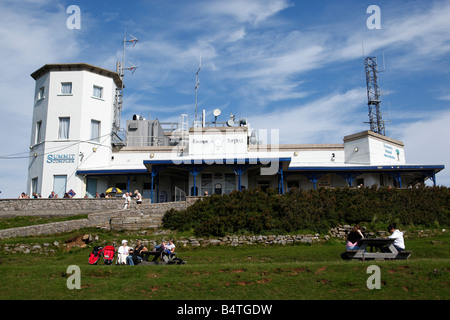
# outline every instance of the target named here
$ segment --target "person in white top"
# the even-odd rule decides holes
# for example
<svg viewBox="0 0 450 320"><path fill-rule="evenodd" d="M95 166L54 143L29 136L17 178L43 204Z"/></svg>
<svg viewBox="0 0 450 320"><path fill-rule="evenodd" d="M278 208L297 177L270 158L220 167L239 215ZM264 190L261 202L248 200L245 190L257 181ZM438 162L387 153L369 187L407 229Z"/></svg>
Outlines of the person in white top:
<svg viewBox="0 0 450 320"><path fill-rule="evenodd" d="M174 253L175 249L175 243L174 245L172 238L170 241L169 239L169 244L165 245L165 249L167 253L172 254Z"/></svg>
<svg viewBox="0 0 450 320"><path fill-rule="evenodd" d="M397 228L395 223L388 226L388 231L392 234L387 238L394 239L395 239L393 244L395 248L399 251L401 251L405 250L405 245L403 236L403 232L399 231Z"/></svg>
<svg viewBox="0 0 450 320"><path fill-rule="evenodd" d="M125 265L127 264L127 258L129 254L129 252L131 248L127 245L127 240L123 240L122 242L122 246L119 247L118 252L118 264Z"/></svg>
<svg viewBox="0 0 450 320"><path fill-rule="evenodd" d="M142 197L138 190L135 190L134 193L134 199L135 199L137 204L141 204L142 202Z"/></svg>
<svg viewBox="0 0 450 320"><path fill-rule="evenodd" d="M131 199L130 194L132 193L125 192L125 195L124 193L123 198L125 198L125 201L123 209L128 209L130 206Z"/></svg>

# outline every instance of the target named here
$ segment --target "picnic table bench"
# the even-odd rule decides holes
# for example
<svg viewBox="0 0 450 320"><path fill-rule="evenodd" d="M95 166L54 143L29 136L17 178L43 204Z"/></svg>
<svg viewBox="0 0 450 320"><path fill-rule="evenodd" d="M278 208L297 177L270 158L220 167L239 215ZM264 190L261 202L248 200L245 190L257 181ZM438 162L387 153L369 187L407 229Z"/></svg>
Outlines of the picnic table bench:
<svg viewBox="0 0 450 320"><path fill-rule="evenodd" d="M411 251L398 251L393 244L395 240L388 238L363 238L358 241L359 249L355 250L348 250L340 255L344 259L376 260L397 259L407 259L411 256Z"/></svg>
<svg viewBox="0 0 450 320"><path fill-rule="evenodd" d="M183 264L186 262L185 261L173 257L177 254L175 253L169 253L165 251L145 251L141 253L143 259L142 264ZM153 260L149 261L150 256L153 256Z"/></svg>

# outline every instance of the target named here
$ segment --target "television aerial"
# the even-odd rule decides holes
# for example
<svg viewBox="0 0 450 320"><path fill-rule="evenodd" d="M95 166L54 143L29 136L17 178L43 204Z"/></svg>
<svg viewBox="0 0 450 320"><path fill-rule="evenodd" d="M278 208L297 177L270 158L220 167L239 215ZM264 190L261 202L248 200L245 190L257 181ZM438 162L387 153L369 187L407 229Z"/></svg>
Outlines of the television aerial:
<svg viewBox="0 0 450 320"><path fill-rule="evenodd" d="M132 43L133 48L139 40L140 39L138 39L132 35L131 34L129 35L133 38L129 40L128 41L125 37L125 41L131 43Z"/></svg>
<svg viewBox="0 0 450 320"><path fill-rule="evenodd" d="M134 73L138 67L131 63L129 63L130 65L130 67L124 69L126 70L130 70L133 75Z"/></svg>
<svg viewBox="0 0 450 320"><path fill-rule="evenodd" d="M125 63L125 53L126 43L131 43L133 48L139 40L130 33L131 39L127 39L126 32L125 29L125 34L123 40L123 52L122 61L117 61L116 67L116 71L122 81L121 80L121 85L118 89L117 87L116 91L114 108L113 131L117 137L120 129L120 125L121 111L123 107L123 102L124 80L123 82L124 76L124 71L127 70L131 71L133 75L137 67L133 64L129 63L130 67L126 68L124 67Z"/></svg>
<svg viewBox="0 0 450 320"><path fill-rule="evenodd" d="M201 54L200 57L199 67L196 73L196 80L195 91L195 120L194 118L195 123L197 122L197 118L198 100L198 89L200 85L200 82L198 78L199 73L201 70L201 65L202 63Z"/></svg>

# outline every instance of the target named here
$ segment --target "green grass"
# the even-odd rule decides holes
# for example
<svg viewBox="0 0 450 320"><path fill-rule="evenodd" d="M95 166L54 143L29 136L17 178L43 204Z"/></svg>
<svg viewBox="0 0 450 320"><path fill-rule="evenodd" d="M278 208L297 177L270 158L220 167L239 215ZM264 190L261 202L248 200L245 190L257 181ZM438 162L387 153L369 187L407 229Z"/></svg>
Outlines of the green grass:
<svg viewBox="0 0 450 320"><path fill-rule="evenodd" d="M1 254L0 259L0 300L17 299L67 300L92 299L211 300L357 300L361 299L378 300L449 300L450 264L449 235L444 233L434 237L407 239L407 248L413 252L411 259L394 261L342 261L339 255L345 248L339 241L317 244L276 245L268 246L251 245L236 247L224 246L189 248L178 247L177 251L180 257L187 261L186 265L133 266L106 266L102 264L92 266L88 264L88 256L94 244L86 248L74 248L67 252L62 251L50 256L38 254ZM368 278L367 267L374 264L381 268L381 289L367 289L366 282ZM81 289L68 290L66 283L71 274L65 273L70 265L78 265L81 270ZM133 239L128 234L105 234L100 237L115 237ZM436 244L432 240L442 241Z"/></svg>
<svg viewBox="0 0 450 320"><path fill-rule="evenodd" d="M65 217L58 217L50 218L35 216L19 216L11 218L0 218L0 230L5 229L21 227L35 225L57 222L73 220L84 219L88 217L87 213L82 215L78 215Z"/></svg>

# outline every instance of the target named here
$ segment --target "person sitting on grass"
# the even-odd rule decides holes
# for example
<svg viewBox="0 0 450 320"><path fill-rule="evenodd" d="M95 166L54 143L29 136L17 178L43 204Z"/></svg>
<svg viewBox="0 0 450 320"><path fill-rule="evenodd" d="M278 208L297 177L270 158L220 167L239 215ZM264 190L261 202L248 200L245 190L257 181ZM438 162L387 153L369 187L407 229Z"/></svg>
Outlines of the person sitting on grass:
<svg viewBox="0 0 450 320"><path fill-rule="evenodd" d="M118 258L117 263L121 265L126 265L127 263L127 257L129 256L129 252L131 248L127 245L127 240L123 240L122 242L122 246L119 247L118 252Z"/></svg>

